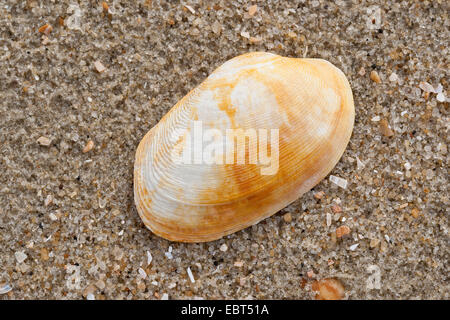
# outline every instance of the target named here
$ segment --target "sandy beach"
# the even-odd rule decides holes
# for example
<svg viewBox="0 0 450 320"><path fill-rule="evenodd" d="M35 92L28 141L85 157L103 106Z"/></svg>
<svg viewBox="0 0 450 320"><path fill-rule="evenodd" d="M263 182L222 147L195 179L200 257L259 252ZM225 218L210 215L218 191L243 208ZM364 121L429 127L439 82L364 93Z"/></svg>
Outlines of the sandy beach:
<svg viewBox="0 0 450 320"><path fill-rule="evenodd" d="M449 216L448 141L450 5L447 1L261 1L162 1L152 0L122 1L63 1L7 0L0 5L0 300L19 299L316 299L314 288L318 280L335 279L344 287L343 299L449 299ZM356 115L353 133L344 155L330 174L347 180L346 188L339 187L327 177L291 205L254 226L212 242L193 244L170 242L151 233L140 220L133 199L133 166L136 148L143 137L174 104L228 59L250 51L263 51L289 57L325 58L344 72L352 86ZM336 229L349 231L344 237L336 236Z"/></svg>

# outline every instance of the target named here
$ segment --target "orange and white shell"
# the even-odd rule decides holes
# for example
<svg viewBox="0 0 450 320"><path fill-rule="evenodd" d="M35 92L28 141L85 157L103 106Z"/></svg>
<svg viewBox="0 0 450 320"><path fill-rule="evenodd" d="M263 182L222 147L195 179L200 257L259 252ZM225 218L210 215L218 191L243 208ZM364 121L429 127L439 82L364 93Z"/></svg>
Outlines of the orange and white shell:
<svg viewBox="0 0 450 320"><path fill-rule="evenodd" d="M253 225L277 212L311 189L329 173L340 159L351 136L354 120L354 106L351 88L344 74L329 62L319 59L303 59L282 57L271 53L255 52L235 57L216 69L210 76L178 102L144 137L137 148L134 170L134 194L137 210L145 225L155 234L172 241L193 242L211 241ZM231 149L217 147L230 142L226 133L230 128L238 132L231 142L235 148L244 147L246 163L239 162L223 161ZM203 133L214 132L208 139L204 139L202 149L196 149L193 139L200 122ZM251 152L258 154L263 149L273 157L275 163L250 162ZM249 131L259 133L261 129L268 130L267 139L251 145ZM175 159L173 154L181 154L186 147L192 148L194 161L188 162ZM213 150L215 162L203 161L202 154L206 149ZM277 148L268 143L279 139ZM266 171L271 164L273 171ZM265 141L269 146L262 145Z"/></svg>

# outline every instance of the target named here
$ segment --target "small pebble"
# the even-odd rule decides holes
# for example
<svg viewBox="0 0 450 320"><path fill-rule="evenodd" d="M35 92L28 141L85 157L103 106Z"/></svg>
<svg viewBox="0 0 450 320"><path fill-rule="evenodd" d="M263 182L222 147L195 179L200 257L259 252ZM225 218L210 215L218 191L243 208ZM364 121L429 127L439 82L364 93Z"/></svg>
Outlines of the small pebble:
<svg viewBox="0 0 450 320"><path fill-rule="evenodd" d="M176 283L172 283L168 285L168 289L172 289L176 287Z"/></svg>
<svg viewBox="0 0 450 320"><path fill-rule="evenodd" d="M402 204L396 208L398 209L396 210L400 210L408 206L408 203L404 203Z"/></svg>
<svg viewBox="0 0 450 320"><path fill-rule="evenodd" d="M112 251L112 253L114 257L117 261L121 260L123 258L124 254L123 250L122 250L117 246L116 245Z"/></svg>
<svg viewBox="0 0 450 320"><path fill-rule="evenodd" d="M248 13L250 16L254 16L258 9L258 6L257 5L253 5L248 8Z"/></svg>
<svg viewBox="0 0 450 320"><path fill-rule="evenodd" d="M15 257L18 263L22 263L27 259L27 255L22 251L16 251L15 253Z"/></svg>
<svg viewBox="0 0 450 320"><path fill-rule="evenodd" d="M96 285L98 289L103 290L106 286L104 281L100 279L94 284Z"/></svg>
<svg viewBox="0 0 450 320"><path fill-rule="evenodd" d="M45 261L49 260L49 254L47 249L46 248L42 248L40 251L41 260Z"/></svg>
<svg viewBox="0 0 450 320"><path fill-rule="evenodd" d="M72 14L66 19L65 24L69 29L74 30L82 30L81 27L82 11L78 3L74 2L70 4L69 5L66 12Z"/></svg>
<svg viewBox="0 0 450 320"><path fill-rule="evenodd" d="M228 246L226 244L222 244L219 249L220 251L225 252L228 250Z"/></svg>
<svg viewBox="0 0 450 320"><path fill-rule="evenodd" d="M337 213L338 213L342 212L342 208L338 205L335 204L331 206L331 208L332 212L336 214Z"/></svg>
<svg viewBox="0 0 450 320"><path fill-rule="evenodd" d="M379 125L381 133L386 137L391 137L395 134L394 133L392 129L391 130L388 123L386 119L382 119L380 122L380 125Z"/></svg>
<svg viewBox="0 0 450 320"><path fill-rule="evenodd" d="M363 67L361 67L359 71L358 70L358 74L361 76L364 76L366 72L365 73L365 68Z"/></svg>
<svg viewBox="0 0 450 320"><path fill-rule="evenodd" d="M242 267L244 263L242 262L244 261L235 261L234 264L235 267Z"/></svg>
<svg viewBox="0 0 450 320"><path fill-rule="evenodd" d="M381 79L377 72L378 71L372 70L370 74L370 79L373 81L377 83L381 83Z"/></svg>
<svg viewBox="0 0 450 320"><path fill-rule="evenodd" d="M388 246L386 241L381 241L380 248L380 252L384 252L386 251Z"/></svg>
<svg viewBox="0 0 450 320"><path fill-rule="evenodd" d="M243 31L240 33L241 36L247 39L251 38L250 37L250 36L249 32Z"/></svg>
<svg viewBox="0 0 450 320"><path fill-rule="evenodd" d="M50 42L49 38L45 35L43 35L42 38L42 44L45 45L49 44Z"/></svg>
<svg viewBox="0 0 450 320"><path fill-rule="evenodd" d="M258 37L252 37L252 35L249 39L249 42L252 44L258 43L262 41L262 39Z"/></svg>
<svg viewBox="0 0 450 320"><path fill-rule="evenodd" d="M318 192L314 194L314 198L318 200L322 199L325 194L323 191L319 191L321 192Z"/></svg>
<svg viewBox="0 0 450 320"><path fill-rule="evenodd" d="M94 148L94 142L91 140L89 140L85 146L82 151L84 153L86 153L90 151Z"/></svg>
<svg viewBox="0 0 450 320"><path fill-rule="evenodd" d="M289 31L287 35L288 35L288 37L293 39L297 38L297 34L295 32Z"/></svg>
<svg viewBox="0 0 450 320"><path fill-rule="evenodd" d="M412 214L413 218L417 219L419 216L419 211L420 213L419 209L415 208L414 207L411 211L411 216Z"/></svg>
<svg viewBox="0 0 450 320"><path fill-rule="evenodd" d="M144 291L146 288L146 286L144 282L138 282L137 287L140 291Z"/></svg>
<svg viewBox="0 0 450 320"><path fill-rule="evenodd" d="M88 298L90 294L91 295L93 296L93 294L96 290L95 286L91 284L87 286L83 291L83 296L87 298Z"/></svg>
<svg viewBox="0 0 450 320"><path fill-rule="evenodd" d="M312 285L312 290L317 292L316 299L319 300L339 300L343 298L345 293L344 287L340 281L336 279L324 279L319 281L315 281Z"/></svg>
<svg viewBox="0 0 450 320"><path fill-rule="evenodd" d="M42 146L49 146L51 144L51 140L49 138L42 136L36 141Z"/></svg>
<svg viewBox="0 0 450 320"><path fill-rule="evenodd" d="M94 66L97 71L97 72L101 73L105 71L106 69L106 68L101 62L97 60L97 61L94 62Z"/></svg>
<svg viewBox="0 0 450 320"><path fill-rule="evenodd" d="M160 300L169 300L169 297L167 293L164 293L161 298Z"/></svg>
<svg viewBox="0 0 450 320"><path fill-rule="evenodd" d="M373 238L375 239L371 239L370 244L369 243L370 248L374 248L377 247L380 242L380 240L378 239Z"/></svg>
<svg viewBox="0 0 450 320"><path fill-rule="evenodd" d="M215 34L219 34L222 30L222 25L217 21L216 21L212 24L211 28L212 30Z"/></svg>
<svg viewBox="0 0 450 320"><path fill-rule="evenodd" d="M342 237L349 234L351 230L350 229L349 227L344 225L345 226L341 226L336 229L336 234L337 238L341 238Z"/></svg>
<svg viewBox="0 0 450 320"><path fill-rule="evenodd" d="M288 223L292 222L292 217L291 213L285 213L287 214L283 215L283 218L286 223Z"/></svg>
<svg viewBox="0 0 450 320"><path fill-rule="evenodd" d="M109 5L104 1L103 0L102 5L103 11L106 13L108 13L109 7Z"/></svg>
<svg viewBox="0 0 450 320"><path fill-rule="evenodd" d="M399 78L398 77L396 73L392 73L389 78L389 81L393 82L397 82Z"/></svg>
<svg viewBox="0 0 450 320"><path fill-rule="evenodd" d="M44 34L48 36L53 29L53 27L47 23L45 24L38 29L39 32Z"/></svg>
<svg viewBox="0 0 450 320"><path fill-rule="evenodd" d="M53 213L51 213L50 212L49 217L51 220L51 221L55 221L58 220L58 216Z"/></svg>
<svg viewBox="0 0 450 320"><path fill-rule="evenodd" d="M52 195L47 195L46 199L44 201L44 205L47 206L48 206L53 203L53 199Z"/></svg>

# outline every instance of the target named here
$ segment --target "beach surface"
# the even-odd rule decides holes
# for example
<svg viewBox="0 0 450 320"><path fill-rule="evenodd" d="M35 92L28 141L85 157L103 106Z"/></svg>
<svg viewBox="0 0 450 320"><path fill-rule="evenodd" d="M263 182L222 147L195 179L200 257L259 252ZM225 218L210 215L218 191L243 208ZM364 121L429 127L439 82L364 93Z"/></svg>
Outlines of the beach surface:
<svg viewBox="0 0 450 320"><path fill-rule="evenodd" d="M336 279L344 288L342 299L449 299L449 229L448 128L450 9L448 1L190 1L109 1L105 6L99 1L4 1L0 5L0 299L315 299L319 280ZM226 60L249 51L264 51L290 57L326 58L345 73L353 90L356 114L353 133L344 155L330 174L348 181L345 189L330 181L329 176L291 205L256 225L213 242L194 244L170 242L152 234L140 220L133 201L133 166L136 147L148 130L179 100Z"/></svg>

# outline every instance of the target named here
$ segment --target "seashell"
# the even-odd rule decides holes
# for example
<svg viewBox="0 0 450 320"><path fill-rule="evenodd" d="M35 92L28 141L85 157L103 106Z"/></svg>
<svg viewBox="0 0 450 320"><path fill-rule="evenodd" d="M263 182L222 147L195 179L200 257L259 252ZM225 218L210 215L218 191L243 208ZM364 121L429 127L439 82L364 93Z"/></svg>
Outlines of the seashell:
<svg viewBox="0 0 450 320"><path fill-rule="evenodd" d="M144 137L137 148L134 171L134 194L137 210L145 225L155 234L172 241L193 242L211 241L253 225L277 212L311 189L331 171L342 155L350 138L354 121L354 106L351 88L344 74L332 64L324 60L289 58L262 52L252 52L233 58L215 70L210 76L178 102Z"/></svg>

